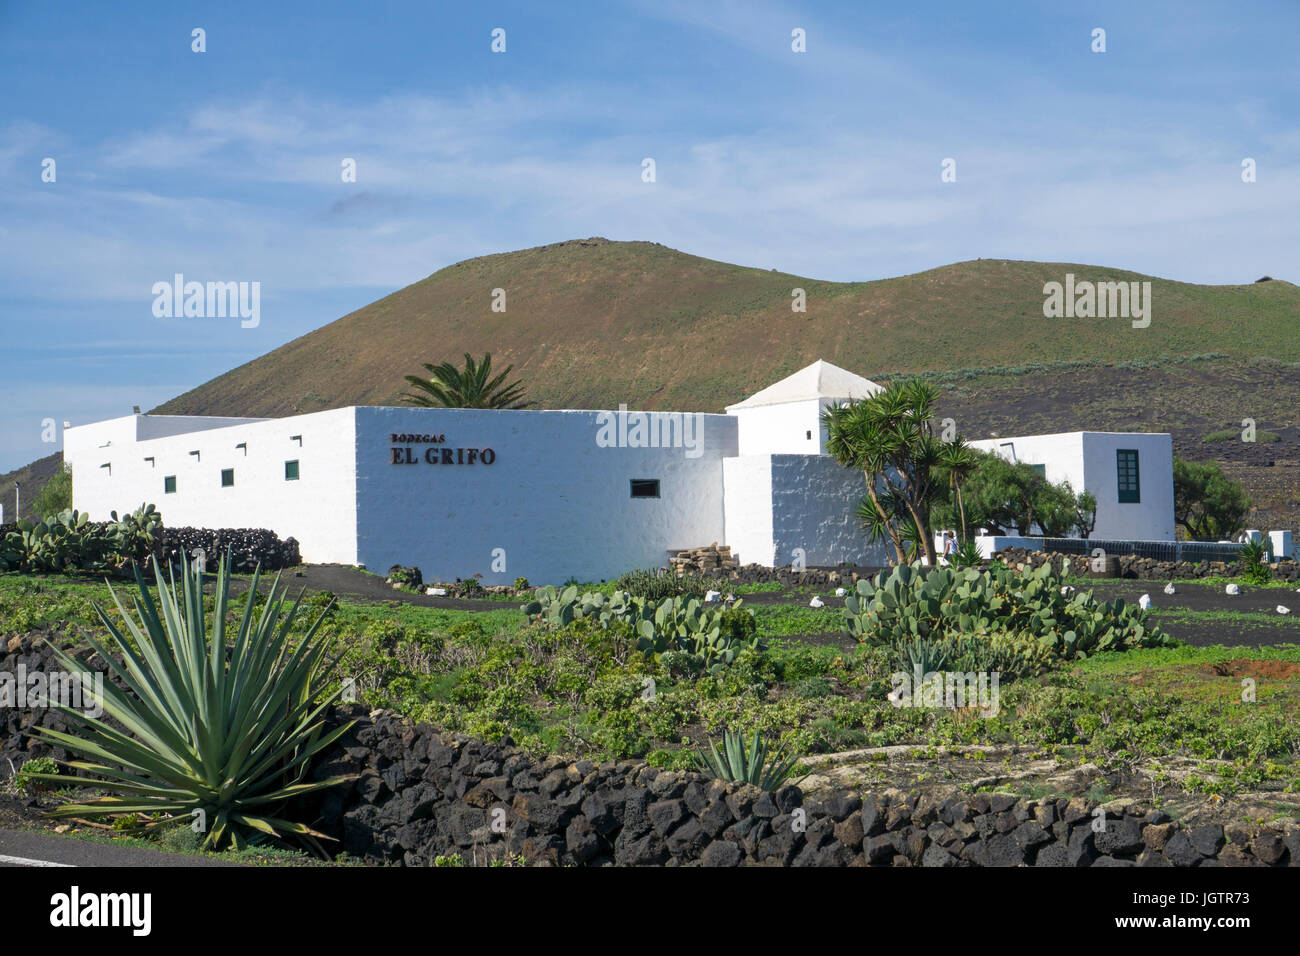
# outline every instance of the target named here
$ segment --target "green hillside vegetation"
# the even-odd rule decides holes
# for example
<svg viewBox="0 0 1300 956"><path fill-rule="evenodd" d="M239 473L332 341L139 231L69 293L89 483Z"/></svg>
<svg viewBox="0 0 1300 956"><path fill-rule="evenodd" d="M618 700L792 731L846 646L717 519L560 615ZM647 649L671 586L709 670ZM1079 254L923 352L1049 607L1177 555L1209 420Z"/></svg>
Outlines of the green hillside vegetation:
<svg viewBox="0 0 1300 956"><path fill-rule="evenodd" d="M500 366L510 365L541 408L630 407L716 411L820 358L867 376L881 379L905 372L1061 370L1118 364L1148 369L1192 356L1300 361L1300 287L1280 281L1234 286L1191 285L1093 265L997 260L972 260L893 279L855 283L828 282L703 259L651 243L589 239L467 260L440 271L159 406L158 413L274 416L354 404L399 404L406 376L424 363L489 352ZM1091 281L1151 281L1153 308L1150 328L1134 329L1126 319L1047 319L1042 315L1044 283L1063 280L1067 272ZM806 290L807 313L791 311L794 288ZM506 312L492 312L493 289L505 289Z"/></svg>

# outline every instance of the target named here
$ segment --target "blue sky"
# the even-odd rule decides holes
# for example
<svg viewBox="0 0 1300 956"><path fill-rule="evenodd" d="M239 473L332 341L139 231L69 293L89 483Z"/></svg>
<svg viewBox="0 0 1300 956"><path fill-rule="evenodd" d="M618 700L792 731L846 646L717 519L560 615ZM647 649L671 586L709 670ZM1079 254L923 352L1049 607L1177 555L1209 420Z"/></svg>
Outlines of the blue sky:
<svg viewBox="0 0 1300 956"><path fill-rule="evenodd" d="M1295 52L1300 3L1286 2L785 4L658 0L590 3L41 3L0 0L0 470L58 450L42 441L42 421L82 423L150 407L460 259L589 235L654 241L706 257L833 280L886 278L980 256L1104 264L1199 283L1249 282L1265 274L1295 280L1300 240L1300 69ZM151 287L180 271L187 279L261 282L261 321L155 318ZM1242 158L1257 160L1258 182L1241 182ZM957 182L940 183L940 162L957 160ZM357 182L340 181L343 158L357 160ZM655 158L657 182L641 182L642 158ZM491 30L506 29L506 53L491 52ZM791 52L792 29L806 30L807 53ZM206 53L191 52L192 29L206 30ZM1090 51L1095 27L1106 29L1106 53ZM56 181L41 181L44 158L56 160Z"/></svg>

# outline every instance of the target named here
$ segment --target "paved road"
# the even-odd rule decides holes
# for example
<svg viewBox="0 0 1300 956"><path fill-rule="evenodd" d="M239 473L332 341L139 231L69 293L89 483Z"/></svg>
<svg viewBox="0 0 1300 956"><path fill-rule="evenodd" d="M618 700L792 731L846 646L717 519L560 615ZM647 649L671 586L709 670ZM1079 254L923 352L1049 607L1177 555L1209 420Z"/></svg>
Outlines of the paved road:
<svg viewBox="0 0 1300 956"><path fill-rule="evenodd" d="M239 865L225 861L208 860L194 855L168 853L140 848L117 846L40 832L0 829L0 867L57 867L61 866L122 868L127 867L206 867Z"/></svg>

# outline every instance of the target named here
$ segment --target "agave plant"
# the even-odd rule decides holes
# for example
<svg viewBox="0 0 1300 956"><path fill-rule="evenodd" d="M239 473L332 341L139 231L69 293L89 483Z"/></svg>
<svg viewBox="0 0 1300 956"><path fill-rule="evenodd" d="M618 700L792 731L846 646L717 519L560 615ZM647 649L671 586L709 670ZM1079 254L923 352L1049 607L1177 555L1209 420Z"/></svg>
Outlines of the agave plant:
<svg viewBox="0 0 1300 956"><path fill-rule="evenodd" d="M797 757L786 757L782 750L775 753L771 761L767 761L768 747L760 732L755 732L751 741L747 742L743 732L726 731L721 751L716 742L709 741L709 751L697 750L696 755L701 770L721 780L750 783L766 791L774 791L785 783L797 762Z"/></svg>
<svg viewBox="0 0 1300 956"><path fill-rule="evenodd" d="M903 637L896 640L893 648L895 666L909 673L918 672L924 675L943 670L949 661L952 649L946 640L932 640L916 637Z"/></svg>
<svg viewBox="0 0 1300 956"><path fill-rule="evenodd" d="M155 557L156 603L137 567L133 618L109 586L128 636L97 602L95 609L121 662L89 634L86 639L126 687L105 680L101 688L84 688L105 716L101 719L63 705L58 708L73 722L73 734L39 728L34 733L87 759L69 764L92 775L75 784L105 792L105 796L56 809L54 817L125 818L136 821L127 829L150 830L185 825L204 831L203 848L244 847L250 835L297 836L318 850L317 838L329 838L303 824L275 817L288 799L346 782L347 776L309 782L307 775L312 758L337 740L350 725L324 733L325 711L341 691L324 692L338 658L327 659L328 640L313 640L324 613L295 644L290 633L302 598L286 610L278 575L258 618L249 601L230 640L226 621L230 575L230 553L220 561L210 626L205 620L201 571L183 565L179 589L173 573L169 587ZM62 666L80 674L88 669L64 651L51 648ZM254 573L251 588L256 593L259 573ZM67 787L68 776L52 778Z"/></svg>
<svg viewBox="0 0 1300 956"><path fill-rule="evenodd" d="M972 567L982 567L984 560L978 545L973 538L967 538L957 546L951 558L952 564L959 568Z"/></svg>
<svg viewBox="0 0 1300 956"><path fill-rule="evenodd" d="M1268 583L1271 579L1271 570L1266 563L1269 554L1262 540L1246 540L1240 545L1241 567L1241 575L1248 584L1260 585Z"/></svg>

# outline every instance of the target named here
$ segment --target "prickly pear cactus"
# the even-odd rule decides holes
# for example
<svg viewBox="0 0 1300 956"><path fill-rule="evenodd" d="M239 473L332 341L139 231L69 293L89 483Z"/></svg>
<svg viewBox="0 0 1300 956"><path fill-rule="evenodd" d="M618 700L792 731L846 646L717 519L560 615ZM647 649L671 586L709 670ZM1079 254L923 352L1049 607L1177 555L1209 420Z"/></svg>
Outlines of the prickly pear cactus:
<svg viewBox="0 0 1300 956"><path fill-rule="evenodd" d="M860 642L887 643L926 641L961 635L990 639L997 635L1015 635L1018 643L1027 636L1036 646L1016 651L1028 669L1044 658L1075 659L1100 651L1166 645L1172 640L1148 619L1147 612L1120 600L1110 603L1095 600L1091 591L1075 591L1062 596L1059 576L1050 564L1019 573L999 563L987 568L938 568L927 571L918 566L899 566L857 583L855 591L846 598L844 616L846 631Z"/></svg>

